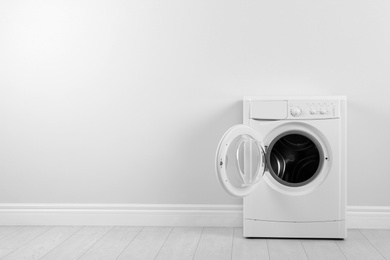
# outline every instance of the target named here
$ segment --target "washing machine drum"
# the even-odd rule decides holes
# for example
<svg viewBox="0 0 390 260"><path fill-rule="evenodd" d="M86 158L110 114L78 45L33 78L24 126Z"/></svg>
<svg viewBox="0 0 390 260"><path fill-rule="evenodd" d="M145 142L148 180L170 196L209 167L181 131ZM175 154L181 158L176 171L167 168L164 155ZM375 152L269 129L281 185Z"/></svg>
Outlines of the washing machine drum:
<svg viewBox="0 0 390 260"><path fill-rule="evenodd" d="M298 186L302 186L313 180L321 170L323 162L323 155L322 150L318 142L312 137L304 133L285 133L275 138L268 147L267 156L268 170L275 179L282 184L295 187Z"/></svg>

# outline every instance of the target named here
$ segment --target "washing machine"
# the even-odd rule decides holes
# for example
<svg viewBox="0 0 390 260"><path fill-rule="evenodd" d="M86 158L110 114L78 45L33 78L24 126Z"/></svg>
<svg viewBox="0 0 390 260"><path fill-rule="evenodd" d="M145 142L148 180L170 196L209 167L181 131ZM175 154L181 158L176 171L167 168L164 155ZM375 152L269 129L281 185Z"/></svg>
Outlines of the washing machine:
<svg viewBox="0 0 390 260"><path fill-rule="evenodd" d="M215 165L218 179L224 189L231 195L243 198L243 237L327 238L346 239L346 175L347 171L346 154L346 97L342 96L331 97L245 97L243 101L243 124L233 126L224 134L218 146Z"/></svg>

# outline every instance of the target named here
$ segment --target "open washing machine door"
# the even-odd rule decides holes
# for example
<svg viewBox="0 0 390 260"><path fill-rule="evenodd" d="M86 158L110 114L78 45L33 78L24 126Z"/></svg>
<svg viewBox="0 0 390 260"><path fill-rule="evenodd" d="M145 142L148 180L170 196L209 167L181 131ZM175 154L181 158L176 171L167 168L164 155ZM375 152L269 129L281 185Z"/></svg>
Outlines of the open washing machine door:
<svg viewBox="0 0 390 260"><path fill-rule="evenodd" d="M223 136L218 146L216 154L216 173L219 181L224 189L230 194L237 197L245 197L256 188L263 176L265 169L265 152L262 137L256 130L246 125L241 125L232 126Z"/></svg>

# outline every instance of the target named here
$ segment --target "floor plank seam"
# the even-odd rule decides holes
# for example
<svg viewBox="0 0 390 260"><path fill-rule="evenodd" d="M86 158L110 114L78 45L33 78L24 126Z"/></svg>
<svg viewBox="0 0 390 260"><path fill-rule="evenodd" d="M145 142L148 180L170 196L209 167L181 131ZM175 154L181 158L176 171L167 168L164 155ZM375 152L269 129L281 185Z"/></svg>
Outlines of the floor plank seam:
<svg viewBox="0 0 390 260"><path fill-rule="evenodd" d="M267 248L268 255L268 259L271 260L270 251L269 250L268 239L265 239Z"/></svg>
<svg viewBox="0 0 390 260"><path fill-rule="evenodd" d="M23 244L21 245L17 248L12 251L8 254L2 257L1 259L3 259L7 257L21 248L30 242L31 242L42 235L51 230L56 226L54 226L52 227L40 234L39 234L35 237L27 241ZM27 229L32 227L36 227L34 226L27 226L26 230ZM45 227L50 227L48 226L42 226Z"/></svg>
<svg viewBox="0 0 390 260"><path fill-rule="evenodd" d="M86 226L79 226L81 227L77 230L67 238L63 241L54 247L39 258L38 260L43 258L48 254L55 249L60 245L66 241L70 238L75 234L81 230L81 229L85 227ZM55 225L54 227L56 227Z"/></svg>
<svg viewBox="0 0 390 260"><path fill-rule="evenodd" d="M119 259L119 258L125 251L136 238L142 231L144 229L143 225L138 232L129 242L125 248L124 246L124 248L121 252L115 259L115 260Z"/></svg>
<svg viewBox="0 0 390 260"><path fill-rule="evenodd" d="M111 226L103 235L103 236L95 241L96 242L92 244L89 248L85 250L85 252L80 255L77 259L83 258L81 257L86 254L89 250L91 250L92 247L98 243L98 241L99 241L104 237L112 230L114 226Z"/></svg>
<svg viewBox="0 0 390 260"><path fill-rule="evenodd" d="M204 227L202 227L202 229L201 233L197 242L197 245L196 245L192 259L193 260L195 259L196 252L197 252L200 241L204 231Z"/></svg>
<svg viewBox="0 0 390 260"><path fill-rule="evenodd" d="M348 260L348 259L341 247L339 245L339 241L335 241L336 245L339 249L343 255L346 260Z"/></svg>
<svg viewBox="0 0 390 260"><path fill-rule="evenodd" d="M236 228L233 228L233 232L231 246L231 260L233 259L233 255L234 245L234 240L235 234L234 236Z"/></svg>
<svg viewBox="0 0 390 260"><path fill-rule="evenodd" d="M154 256L154 260L157 258L161 250L171 234L173 230L173 227L171 227L169 234L167 236L159 249L155 257Z"/></svg>
<svg viewBox="0 0 390 260"><path fill-rule="evenodd" d="M365 236L363 232L359 231L361 230L359 228L358 231L372 246L383 258L384 259L386 260L387 258L377 249L373 243L371 243L371 241Z"/></svg>
<svg viewBox="0 0 390 260"><path fill-rule="evenodd" d="M306 251L304 244L303 245L302 240L299 240L304 251L306 256L307 260L309 260L309 257Z"/></svg>
<svg viewBox="0 0 390 260"><path fill-rule="evenodd" d="M0 243L1 241L2 240L9 236L10 235L11 235L16 232L22 229L24 227L22 226L17 226L16 230L15 230L1 238L0 239Z"/></svg>

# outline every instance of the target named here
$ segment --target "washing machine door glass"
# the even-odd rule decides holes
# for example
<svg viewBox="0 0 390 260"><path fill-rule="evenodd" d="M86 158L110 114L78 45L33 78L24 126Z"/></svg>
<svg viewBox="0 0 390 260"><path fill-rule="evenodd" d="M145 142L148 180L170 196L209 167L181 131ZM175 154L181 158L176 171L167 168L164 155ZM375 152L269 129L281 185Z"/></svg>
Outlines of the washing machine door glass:
<svg viewBox="0 0 390 260"><path fill-rule="evenodd" d="M229 129L224 135L219 143L216 155L216 173L219 181L224 189L230 194L237 197L243 197L247 195L256 188L264 173L265 167L265 157L264 148L261 135L254 129L246 125L236 125Z"/></svg>

